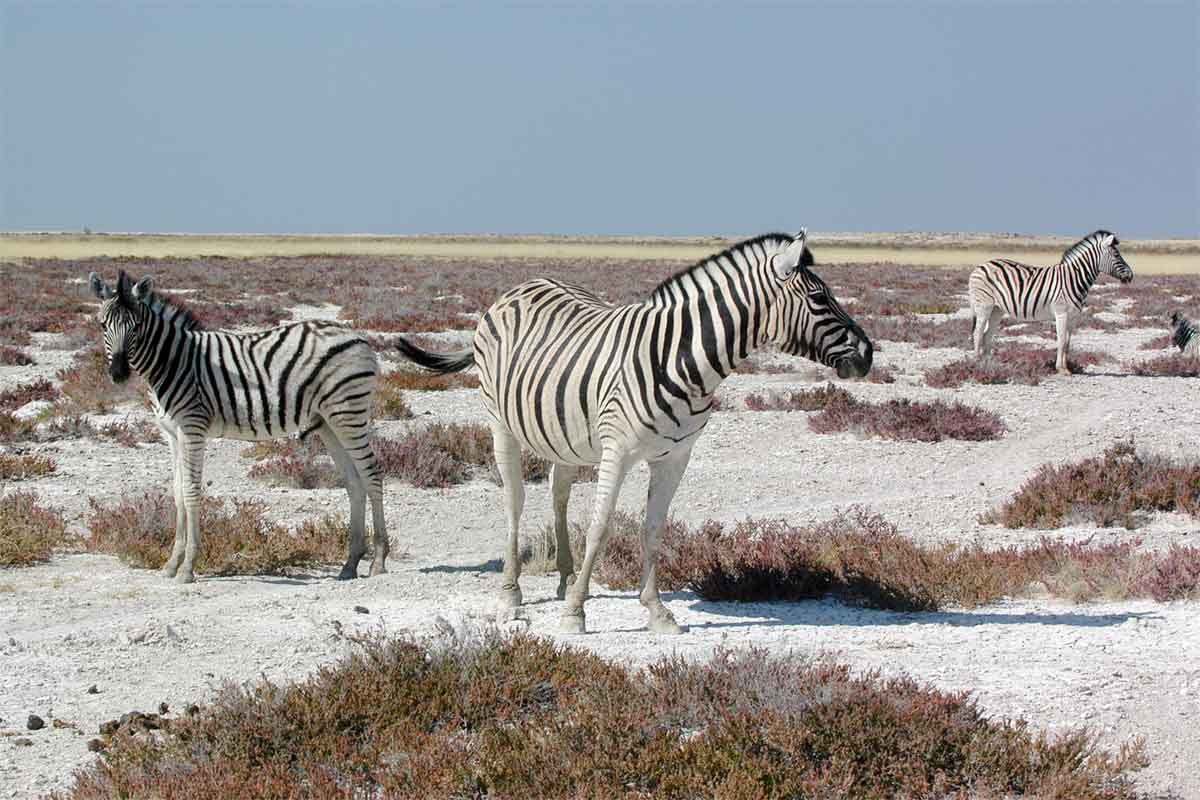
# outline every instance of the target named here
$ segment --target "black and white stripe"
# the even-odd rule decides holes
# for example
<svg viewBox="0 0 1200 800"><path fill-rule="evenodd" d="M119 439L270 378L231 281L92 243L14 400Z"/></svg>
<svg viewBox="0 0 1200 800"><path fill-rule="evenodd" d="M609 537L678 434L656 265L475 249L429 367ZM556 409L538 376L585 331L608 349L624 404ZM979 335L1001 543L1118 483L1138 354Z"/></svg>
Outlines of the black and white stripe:
<svg viewBox="0 0 1200 800"><path fill-rule="evenodd" d="M1059 372L1066 373L1071 321L1083 310L1088 293L1100 273L1105 272L1125 284L1132 280L1133 272L1120 253L1116 235L1104 230L1097 230L1067 249L1058 264L1047 267L1037 267L1006 259L995 259L975 268L969 276L968 293L974 316L974 344L976 356L982 357L990 353L992 339L999 321L1004 315L1024 320L1047 320L1052 318L1056 321L1058 352L1056 365Z"/></svg>
<svg viewBox="0 0 1200 800"><path fill-rule="evenodd" d="M99 311L110 374L115 382L124 382L134 370L148 381L157 421L172 449L177 522L174 549L162 571L182 582L191 582L199 539L198 520L205 442L211 438L261 440L317 433L344 474L351 505L351 538L348 559L339 577L354 577L365 550L365 506L368 495L372 503L375 552L371 575L385 572L387 541L382 506L382 476L369 440L372 402L380 367L367 341L334 323L312 321L291 324L260 332L242 334L206 331L186 309L152 290L148 275L135 284L121 271L114 291L92 272L89 282L101 303Z"/></svg>
<svg viewBox="0 0 1200 800"><path fill-rule="evenodd" d="M1193 356L1200 356L1200 333L1192 322L1180 312L1176 311L1172 313L1170 320L1173 328L1172 343L1176 345L1183 354Z"/></svg>
<svg viewBox="0 0 1200 800"><path fill-rule="evenodd" d="M495 452L507 493L510 532L503 590L507 603L520 605L518 527L524 499L519 456L523 447L554 462L553 487L560 576L559 596L568 598L563 626L576 632L584 629L583 605L593 564L600 550L621 483L634 462L649 462L650 491L644 528L645 554L642 600L649 610L651 630L668 633L679 629L659 599L654 574L658 535L694 443L710 417L715 389L751 351L769 343L835 368L841 377L862 376L871 368L873 345L811 268L812 255L803 232L795 237L776 233L747 240L667 279L643 302L615 307L579 287L547 279L533 280L511 289L483 314L475 334L473 351L436 355L401 339L400 351L416 362L441 373L478 366L484 403L491 417ZM566 538L566 502L578 467L600 464L596 503L580 577L568 595L573 564Z"/></svg>

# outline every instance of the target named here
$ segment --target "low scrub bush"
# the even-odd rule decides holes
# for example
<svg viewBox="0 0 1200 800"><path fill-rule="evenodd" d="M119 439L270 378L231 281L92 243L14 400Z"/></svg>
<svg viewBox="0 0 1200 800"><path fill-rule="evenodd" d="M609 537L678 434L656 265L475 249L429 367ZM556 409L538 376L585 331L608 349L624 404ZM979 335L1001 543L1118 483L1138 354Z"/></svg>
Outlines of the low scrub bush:
<svg viewBox="0 0 1200 800"><path fill-rule="evenodd" d="M33 365L37 362L26 353L18 348L6 345L0 345L0 365L13 366L26 366Z"/></svg>
<svg viewBox="0 0 1200 800"><path fill-rule="evenodd" d="M938 400L930 402L914 401L902 398L875 403L858 399L845 390L828 383L822 388L748 396L745 401L747 408L753 411L799 411L818 412L808 420L810 428L816 433L832 433L849 431L862 435L897 440L935 442L945 439L976 441L997 439L1007 430L999 416L991 412L967 406L959 402L948 403Z"/></svg>
<svg viewBox="0 0 1200 800"><path fill-rule="evenodd" d="M44 477L55 472L57 468L56 462L49 458L32 454L24 454L16 455L4 453L0 453L0 481L10 481L31 480Z"/></svg>
<svg viewBox="0 0 1200 800"><path fill-rule="evenodd" d="M64 518L61 512L41 505L33 492L9 492L0 497L0 567L24 567L48 561L54 550L69 541Z"/></svg>
<svg viewBox="0 0 1200 800"><path fill-rule="evenodd" d="M862 321L863 326L873 341L880 340L910 343L922 348L930 347L968 349L973 348L972 332L973 324L971 319L952 318L940 322L922 318L914 314L906 314L898 316L876 316Z"/></svg>
<svg viewBox="0 0 1200 800"><path fill-rule="evenodd" d="M905 398L892 399L879 403L863 401L848 394L832 398L820 412L809 419L809 428L818 433L852 432L865 436L875 436L891 440L934 442L950 439L970 441L985 441L999 439L1007 429L1000 417L993 412L969 406L957 401L949 403L940 400L916 401Z"/></svg>
<svg viewBox="0 0 1200 800"><path fill-rule="evenodd" d="M972 356L954 361L942 366L925 372L925 381L927 385L937 388L957 387L966 382L985 384L1013 384L1038 385L1042 379L1056 374L1055 369L1056 351L1052 348L1035 349L1016 347L996 347L990 357L980 360ZM1072 350L1069 355L1067 365L1071 374L1081 374L1086 366L1099 363L1104 356L1088 351Z"/></svg>
<svg viewBox="0 0 1200 800"><path fill-rule="evenodd" d="M1147 763L1139 741L1112 753L1100 750L1087 730L1054 737L1033 734L1025 722L990 719L966 693L945 693L904 678L886 678L825 661L761 651L719 651L706 662L671 655L641 671L547 639L492 631L442 635L434 639L359 637L349 656L293 685L229 685L194 716L172 720L162 733L114 736L103 756L79 772L57 800L123 797L483 797L722 798L1036 796L1096 800L1127 800L1137 796L1128 774Z"/></svg>
<svg viewBox="0 0 1200 800"><path fill-rule="evenodd" d="M71 365L57 373L63 397L61 403L63 413L73 414L88 413L110 413L117 405L132 401L145 402L147 388L144 380L134 373L123 385L114 383L109 374L105 355L101 347L92 347L75 355Z"/></svg>
<svg viewBox="0 0 1200 800"><path fill-rule="evenodd" d="M30 420L19 418L8 411L0 411L0 443L12 444L36 439L38 434L37 424Z"/></svg>
<svg viewBox="0 0 1200 800"><path fill-rule="evenodd" d="M1138 376L1200 378L1200 360L1193 356L1187 355L1181 352L1174 352L1161 356L1132 363L1128 368L1131 373Z"/></svg>
<svg viewBox="0 0 1200 800"><path fill-rule="evenodd" d="M1200 547L1174 547L1164 553L1140 552L1137 542L1101 545L1045 539L1033 546L986 549L979 545L965 547L920 545L907 538L882 517L855 506L820 524L798 527L781 520L748 518L732 525L709 520L694 530L671 518L663 528L658 565L659 586L664 591L692 590L706 600L747 602L798 601L831 596L849 605L900 611L934 611L949 605L973 607L1016 595L1047 594L1079 602L1150 597L1156 600L1200 599ZM641 518L619 511L613 517L604 555L597 565L597 580L613 589L628 590L639 588L642 568ZM549 526L526 548L530 563L548 571L554 568L554 536ZM574 523L571 537L574 556L582 558L587 526Z"/></svg>
<svg viewBox="0 0 1200 800"><path fill-rule="evenodd" d="M266 506L260 501L234 500L231 507L217 499L205 498L202 502L200 516L201 545L196 564L196 572L217 576L240 575L281 575L326 564L341 562L345 557L349 528L343 520L330 516L304 523L293 531L269 522L265 516ZM92 552L115 555L124 563L140 568L160 568L169 557L175 537L175 506L173 498L164 491L124 496L110 505L90 498L88 525L91 535L86 547Z"/></svg>
<svg viewBox="0 0 1200 800"><path fill-rule="evenodd" d="M334 488L344 485L343 476L331 457L326 454L319 437L311 435L302 440L294 437L257 442L242 451L242 455L256 461L249 471L250 477L273 486L287 486L301 489Z"/></svg>
<svg viewBox="0 0 1200 800"><path fill-rule="evenodd" d="M1200 517L1200 464L1175 462L1164 457L1139 453L1130 440L1110 446L1101 456L1062 466L1044 465L998 510L984 516L981 521L998 523L1010 528L1020 527L1050 529L1086 521L1102 526L1137 527L1140 517L1155 511L1177 511Z"/></svg>
<svg viewBox="0 0 1200 800"><path fill-rule="evenodd" d="M0 411L14 411L33 401L53 401L59 398L60 394L58 389L48 380L41 378L18 386L12 389L0 392Z"/></svg>
<svg viewBox="0 0 1200 800"><path fill-rule="evenodd" d="M472 373L452 373L443 375L427 372L420 372L404 369L400 369L389 373L381 379L381 387L386 386L401 390L428 391L441 391L453 389L463 389L476 388L480 385L476 375Z"/></svg>
<svg viewBox="0 0 1200 800"><path fill-rule="evenodd" d="M105 440L112 441L122 446L132 448L141 443L150 444L164 444L159 427L154 422L144 419L136 419L106 423L94 429L96 437ZM72 424L68 422L64 426Z"/></svg>
<svg viewBox="0 0 1200 800"><path fill-rule="evenodd" d="M384 474L401 479L418 488L444 488L467 481L477 469L486 469L492 481L499 484L500 478L495 463L491 432L488 427L477 423L436 423L410 433L398 440L376 437L375 446ZM548 478L551 466L549 462L527 451L522 451L522 472L524 481L543 481Z"/></svg>
<svg viewBox="0 0 1200 800"><path fill-rule="evenodd" d="M769 391L762 394L752 394L747 396L744 401L747 408L752 411L818 411L824 409L829 402L835 398L846 399L851 397L847 391L829 382L824 386L811 389L782 392Z"/></svg>
<svg viewBox="0 0 1200 800"><path fill-rule="evenodd" d="M376 389L373 400L373 417L377 419L389 420L410 419L415 416L404 396L402 388L389 381L385 380L379 383Z"/></svg>
<svg viewBox="0 0 1200 800"><path fill-rule="evenodd" d="M1172 334L1165 334L1154 337L1147 341L1138 346L1138 350L1165 350L1174 347L1173 338Z"/></svg>

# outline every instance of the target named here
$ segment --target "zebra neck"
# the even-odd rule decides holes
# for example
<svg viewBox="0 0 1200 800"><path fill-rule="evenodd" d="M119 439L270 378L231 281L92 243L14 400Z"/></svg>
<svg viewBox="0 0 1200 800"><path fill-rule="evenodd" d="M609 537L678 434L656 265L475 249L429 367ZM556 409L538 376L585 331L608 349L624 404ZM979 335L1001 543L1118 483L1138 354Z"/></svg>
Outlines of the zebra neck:
<svg viewBox="0 0 1200 800"><path fill-rule="evenodd" d="M197 338L194 332L148 311L141 327L145 333L139 340L137 349L130 352L130 366L144 377L161 406L174 394L178 394L181 387L191 384L190 374L196 361Z"/></svg>
<svg viewBox="0 0 1200 800"><path fill-rule="evenodd" d="M662 311L668 321L666 327L668 348L675 346L668 363L692 396L706 396L712 394L723 380L766 339L769 319L768 300L779 291L776 286L762 291L756 275L750 274L744 282L750 291L744 291L741 283L718 280L702 271L692 275L692 279L673 288L672 301Z"/></svg>
<svg viewBox="0 0 1200 800"><path fill-rule="evenodd" d="M1077 304L1082 304L1099 274L1099 262L1090 251L1063 260L1057 266L1063 277L1063 285Z"/></svg>

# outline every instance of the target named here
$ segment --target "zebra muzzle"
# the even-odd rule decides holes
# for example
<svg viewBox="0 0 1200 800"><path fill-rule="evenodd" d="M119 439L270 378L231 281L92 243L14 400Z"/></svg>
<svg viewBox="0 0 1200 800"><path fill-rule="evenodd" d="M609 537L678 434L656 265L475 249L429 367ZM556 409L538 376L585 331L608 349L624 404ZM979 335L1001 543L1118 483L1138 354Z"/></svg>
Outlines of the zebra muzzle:
<svg viewBox="0 0 1200 800"><path fill-rule="evenodd" d="M130 372L127 355L123 354L114 354L110 363L109 368L110 376L115 383L124 383L130 377Z"/></svg>

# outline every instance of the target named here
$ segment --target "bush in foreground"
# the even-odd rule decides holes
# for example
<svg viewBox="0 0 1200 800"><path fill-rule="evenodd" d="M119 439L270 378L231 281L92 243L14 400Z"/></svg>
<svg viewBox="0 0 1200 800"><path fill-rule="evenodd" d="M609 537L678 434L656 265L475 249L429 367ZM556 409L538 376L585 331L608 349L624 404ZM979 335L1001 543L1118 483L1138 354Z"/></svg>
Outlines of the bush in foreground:
<svg viewBox="0 0 1200 800"><path fill-rule="evenodd" d="M13 412L33 401L54 401L60 396L59 391L50 381L42 378L18 386L12 389L0 392L0 411Z"/></svg>
<svg viewBox="0 0 1200 800"><path fill-rule="evenodd" d="M1101 526L1137 527L1140 515L1156 511L1178 511L1200 517L1200 463L1177 463L1163 457L1138 453L1133 442L1127 441L1110 446L1101 456L1062 466L1044 465L998 510L984 516L981 521L998 523L1010 528L1022 527L1049 529L1087 520Z"/></svg>
<svg viewBox="0 0 1200 800"><path fill-rule="evenodd" d="M146 402L146 382L136 373L124 384L115 384L109 375L106 358L101 347L94 346L75 355L70 366L59 371L56 376L61 385L63 411L70 414L91 413L109 413L119 404L132 401Z"/></svg>
<svg viewBox="0 0 1200 800"><path fill-rule="evenodd" d="M31 492L9 492L0 497L0 567L24 567L48 561L54 550L68 541L64 517L60 511L40 505L37 496Z"/></svg>
<svg viewBox="0 0 1200 800"><path fill-rule="evenodd" d="M829 383L825 387L781 393L772 392L748 396L745 401L747 408L754 411L800 411L819 412L809 419L809 427L816 433L832 433L849 431L862 435L895 440L935 442L947 439L978 441L998 439L1007 429L1000 417L992 412L968 406L958 402L948 403L938 400L926 402L901 398L875 403L858 399L846 391Z"/></svg>
<svg viewBox="0 0 1200 800"><path fill-rule="evenodd" d="M294 437L256 442L242 451L242 455L256 461L249 471L250 477L273 486L287 486L300 489L335 488L344 485L342 474L326 451L318 436L311 435L302 440Z"/></svg>
<svg viewBox="0 0 1200 800"><path fill-rule="evenodd" d="M231 508L215 498L204 498L200 515L201 545L196 564L196 572L217 576L244 575L280 575L325 564L340 563L345 559L349 528L345 521L333 516L307 521L292 531L268 521L265 515L266 507L263 502L234 500ZM105 504L89 498L88 526L92 535L87 544L89 551L117 556L122 562L138 568L160 568L169 557L175 537L175 503L167 493L161 491L124 496L114 503Z"/></svg>
<svg viewBox="0 0 1200 800"><path fill-rule="evenodd" d="M482 797L721 798L1025 796L1118 800L1136 796L1127 775L1146 764L1140 742L1113 754L1096 749L1093 737L1083 730L1052 738L1031 733L1024 722L990 720L966 693L945 693L916 683L799 657L723 650L701 663L673 656L639 671L545 639L491 632L429 640L369 638L346 658L294 685L229 686L194 717L173 720L163 734L117 735L101 759L76 774L72 787L57 798L157 797Z"/></svg>
<svg viewBox="0 0 1200 800"><path fill-rule="evenodd" d="M495 464L491 429L480 423L434 423L398 439L376 437L374 445L385 475L398 478L418 488L444 488L467 481L476 470L486 470L492 481L499 484L501 479ZM548 479L551 466L549 462L527 451L522 451L522 479L530 483Z"/></svg>
<svg viewBox="0 0 1200 800"><path fill-rule="evenodd" d="M948 605L977 606L1007 597L1045 593L1079 602L1149 597L1157 600L1200 599L1200 547L1175 547L1160 553L1140 552L1137 543L1095 545L1046 539L1031 547L988 549L982 547L924 546L906 537L882 517L855 506L816 526L794 526L782 520L748 518L733 525L710 521L693 530L676 520L668 520L661 539L658 574L660 588L665 591L693 590L705 600L742 602L799 601L831 596L848 605L898 611L935 611ZM615 513L604 555L597 565L597 580L612 589L631 590L639 588L642 568L641 519L620 511ZM525 550L533 570L552 571L554 564L553 532L547 527ZM572 525L572 547L577 560L582 557L586 527Z"/></svg>

